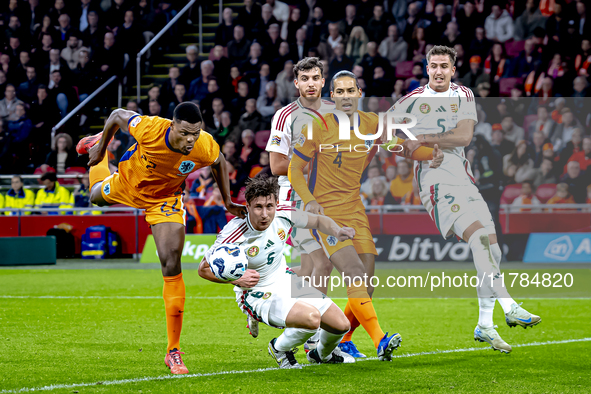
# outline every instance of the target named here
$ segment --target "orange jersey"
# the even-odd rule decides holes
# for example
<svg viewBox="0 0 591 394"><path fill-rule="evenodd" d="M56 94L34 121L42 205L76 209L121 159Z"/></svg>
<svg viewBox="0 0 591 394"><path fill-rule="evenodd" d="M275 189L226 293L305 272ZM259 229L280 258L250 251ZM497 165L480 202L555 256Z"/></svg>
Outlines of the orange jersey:
<svg viewBox="0 0 591 394"><path fill-rule="evenodd" d="M168 141L171 120L158 117L135 115L129 119L128 126L129 133L138 141L121 158L118 171L123 181L128 187L131 194L150 199L162 198L182 191L181 186L189 174L201 168L212 165L218 158L220 150L219 146L210 134L202 130L192 150L188 156L172 149Z"/></svg>

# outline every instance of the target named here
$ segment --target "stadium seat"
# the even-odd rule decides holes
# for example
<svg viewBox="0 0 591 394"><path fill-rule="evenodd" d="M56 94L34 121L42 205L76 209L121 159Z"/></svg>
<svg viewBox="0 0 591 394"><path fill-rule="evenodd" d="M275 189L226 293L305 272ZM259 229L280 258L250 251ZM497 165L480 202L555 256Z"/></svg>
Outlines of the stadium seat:
<svg viewBox="0 0 591 394"><path fill-rule="evenodd" d="M195 206L203 206L206 201L206 199L205 198L195 197L197 198L192 198L192 199L195 204Z"/></svg>
<svg viewBox="0 0 591 394"><path fill-rule="evenodd" d="M507 97L511 95L511 90L514 86L523 82L523 78L501 78L499 82L499 92L500 96L502 96Z"/></svg>
<svg viewBox="0 0 591 394"><path fill-rule="evenodd" d="M511 204L521 193L521 184L512 184L506 186L502 194L500 202L502 204Z"/></svg>
<svg viewBox="0 0 591 394"><path fill-rule="evenodd" d="M549 183L547 184L543 184L539 186L536 192L536 196L541 203L544 204L552 197L555 195L556 191L556 184L553 184Z"/></svg>
<svg viewBox="0 0 591 394"><path fill-rule="evenodd" d="M523 41L516 41L506 42L505 44L505 48L507 56L512 58L517 57L522 50L524 50L525 44L525 40Z"/></svg>
<svg viewBox="0 0 591 394"><path fill-rule="evenodd" d="M409 78L413 76L412 73L412 69L414 65L414 61L405 61L403 62L398 62L396 65L396 77L399 78Z"/></svg>
<svg viewBox="0 0 591 394"><path fill-rule="evenodd" d="M255 133L255 143L257 147L264 150L267 144L271 131L269 130L262 130Z"/></svg>
<svg viewBox="0 0 591 394"><path fill-rule="evenodd" d="M72 175L80 174L81 175L85 174L87 171L85 167L69 167L65 170L65 174ZM62 178L58 177L58 181L59 181L61 185L75 185L79 184L79 182L78 178Z"/></svg>
<svg viewBox="0 0 591 394"><path fill-rule="evenodd" d="M534 114L530 115L526 115L524 119L523 128L527 136L529 128L532 123L536 122L538 118L537 114ZM529 136L528 134L528 138L530 139L534 136Z"/></svg>

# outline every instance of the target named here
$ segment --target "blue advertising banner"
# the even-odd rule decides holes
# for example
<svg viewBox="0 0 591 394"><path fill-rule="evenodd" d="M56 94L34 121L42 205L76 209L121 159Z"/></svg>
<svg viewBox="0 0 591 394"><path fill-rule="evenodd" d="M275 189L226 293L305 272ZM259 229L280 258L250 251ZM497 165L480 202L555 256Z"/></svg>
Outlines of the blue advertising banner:
<svg viewBox="0 0 591 394"><path fill-rule="evenodd" d="M564 262L591 262L591 233L532 233L529 237L523 260L525 263Z"/></svg>

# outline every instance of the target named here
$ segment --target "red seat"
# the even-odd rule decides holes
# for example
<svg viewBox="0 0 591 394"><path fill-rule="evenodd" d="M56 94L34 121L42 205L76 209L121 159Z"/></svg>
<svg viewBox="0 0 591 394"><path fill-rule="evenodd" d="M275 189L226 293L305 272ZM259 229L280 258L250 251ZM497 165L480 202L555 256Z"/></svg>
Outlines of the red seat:
<svg viewBox="0 0 591 394"><path fill-rule="evenodd" d="M548 183L550 184L543 184L539 186L536 192L536 196L541 203L544 204L552 197L555 195L556 191L556 184L552 184Z"/></svg>
<svg viewBox="0 0 591 394"><path fill-rule="evenodd" d="M530 115L526 115L524 119L523 128L526 134L530 139L534 137L529 135L528 136L528 131L531 124L536 122L538 118L537 114L534 114Z"/></svg>
<svg viewBox="0 0 591 394"><path fill-rule="evenodd" d="M500 200L501 204L511 204L521 193L521 184L512 184L506 186L503 192Z"/></svg>
<svg viewBox="0 0 591 394"><path fill-rule="evenodd" d="M193 172L185 179L186 186L186 190L190 191L193 183L199 176L200 172L200 170L197 170Z"/></svg>
<svg viewBox="0 0 591 394"><path fill-rule="evenodd" d="M413 65L414 67L414 62L412 61L405 61L403 62L398 62L396 65L396 69L395 73L397 78L409 78L413 76L412 71Z"/></svg>
<svg viewBox="0 0 591 394"><path fill-rule="evenodd" d="M507 97L511 95L511 89L518 84L522 83L523 82L522 78L501 78L499 82L499 90L500 96L504 96Z"/></svg>
<svg viewBox="0 0 591 394"><path fill-rule="evenodd" d="M85 174L87 171L85 167L69 167L65 169L65 174L72 175L77 175L75 174L81 175ZM80 183L78 179L80 178L59 178L58 176L58 181L63 185L75 185Z"/></svg>
<svg viewBox="0 0 591 394"><path fill-rule="evenodd" d="M522 50L524 50L525 44L525 40L521 41L517 41L507 42L506 41L505 46L507 56L513 58L513 57L517 57Z"/></svg>
<svg viewBox="0 0 591 394"><path fill-rule="evenodd" d="M203 206L206 201L206 199L205 198L201 198L197 197L198 198L192 198L192 200L195 204L195 206Z"/></svg>
<svg viewBox="0 0 591 394"><path fill-rule="evenodd" d="M271 132L270 130L262 130L255 133L255 144L261 149L265 149Z"/></svg>

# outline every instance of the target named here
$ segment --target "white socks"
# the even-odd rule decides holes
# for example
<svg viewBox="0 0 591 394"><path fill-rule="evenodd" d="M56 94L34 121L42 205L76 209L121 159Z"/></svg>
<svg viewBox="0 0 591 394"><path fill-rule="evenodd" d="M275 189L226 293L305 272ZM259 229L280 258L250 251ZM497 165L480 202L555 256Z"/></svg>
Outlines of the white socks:
<svg viewBox="0 0 591 394"><path fill-rule="evenodd" d="M313 336L308 339L308 341L313 341L315 342L320 340L320 333L322 329L320 327Z"/></svg>
<svg viewBox="0 0 591 394"><path fill-rule="evenodd" d="M482 327L493 327L493 313L495 302L495 298L478 298L479 304L479 315L478 324Z"/></svg>
<svg viewBox="0 0 591 394"><path fill-rule="evenodd" d="M277 339L274 346L276 350L286 352L284 351L289 351L293 348L301 345L317 332L317 330L310 330L306 329L296 328L287 327L281 335Z"/></svg>
<svg viewBox="0 0 591 394"><path fill-rule="evenodd" d="M344 336L346 334L333 334L323 329L320 329L320 340L317 346L317 350L321 360L326 361L332 352L338 345Z"/></svg>
<svg viewBox="0 0 591 394"><path fill-rule="evenodd" d="M508 292L506 292L506 297L499 298L497 299L499 303L503 309L504 313L508 313L511 309L511 305L516 302L509 296ZM498 267L500 268L500 264L502 256L502 252L500 247L498 243L496 243L489 246L494 259Z"/></svg>

